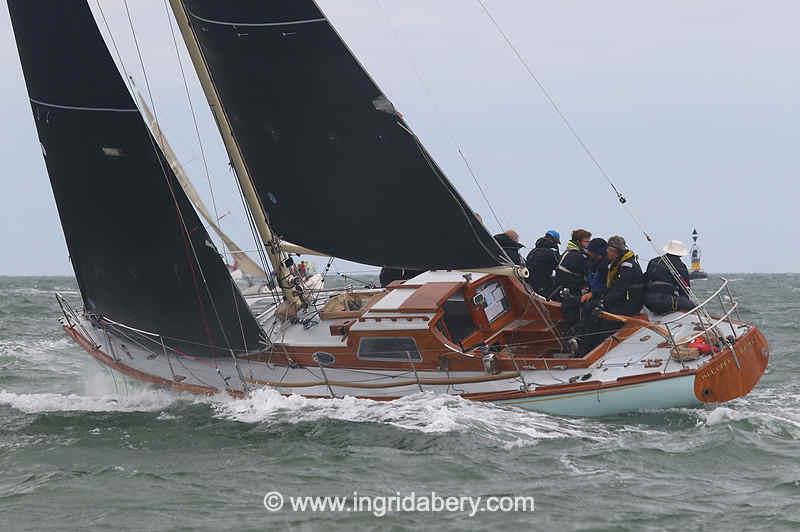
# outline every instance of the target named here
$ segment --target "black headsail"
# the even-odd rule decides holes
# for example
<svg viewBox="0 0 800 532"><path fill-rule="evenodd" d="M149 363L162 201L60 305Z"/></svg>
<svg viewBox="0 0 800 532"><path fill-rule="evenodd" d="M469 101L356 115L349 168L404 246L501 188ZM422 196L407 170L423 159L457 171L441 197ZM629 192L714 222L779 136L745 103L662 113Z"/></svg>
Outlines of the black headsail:
<svg viewBox="0 0 800 532"><path fill-rule="evenodd" d="M273 230L283 239L334 256L368 264L419 269L488 268L507 265L509 261L388 100L358 62L313 0L286 0L221 2L214 0L171 0L186 18L243 159Z"/></svg>
<svg viewBox="0 0 800 532"><path fill-rule="evenodd" d="M109 53L86 2L57 0L9 0L8 4L37 129L75 274L88 312L132 327L161 334L170 347L197 356L227 356L229 347L237 352L257 350L260 329L234 285L222 260L151 135Z"/></svg>

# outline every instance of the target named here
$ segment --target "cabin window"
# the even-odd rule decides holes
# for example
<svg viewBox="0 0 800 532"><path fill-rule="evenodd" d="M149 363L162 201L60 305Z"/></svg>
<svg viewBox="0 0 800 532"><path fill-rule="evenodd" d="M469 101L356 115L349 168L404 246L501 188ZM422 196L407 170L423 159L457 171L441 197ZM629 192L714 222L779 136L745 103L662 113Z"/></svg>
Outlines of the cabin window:
<svg viewBox="0 0 800 532"><path fill-rule="evenodd" d="M367 337L360 340L358 351L358 358L368 360L415 361L421 361L422 359L414 339L409 337Z"/></svg>
<svg viewBox="0 0 800 532"><path fill-rule="evenodd" d="M480 298L487 319L491 324L506 311L510 308L503 286L498 282L490 282L478 289L476 298Z"/></svg>
<svg viewBox="0 0 800 532"><path fill-rule="evenodd" d="M312 354L312 359L316 362L321 366L332 366L336 360L335 356L330 353L326 352L319 351Z"/></svg>
<svg viewBox="0 0 800 532"><path fill-rule="evenodd" d="M443 305L444 314L443 319L444 324L449 334L450 339L454 342L459 343L474 332L476 328L470 310L466 303L463 291L452 295Z"/></svg>

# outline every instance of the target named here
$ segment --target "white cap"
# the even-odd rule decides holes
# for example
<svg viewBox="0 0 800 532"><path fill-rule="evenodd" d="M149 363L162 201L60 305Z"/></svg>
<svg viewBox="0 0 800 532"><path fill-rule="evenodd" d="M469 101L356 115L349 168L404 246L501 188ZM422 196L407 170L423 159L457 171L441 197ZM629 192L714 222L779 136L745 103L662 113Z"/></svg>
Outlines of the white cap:
<svg viewBox="0 0 800 532"><path fill-rule="evenodd" d="M688 250L684 244L680 241L676 240L670 240L662 249L662 251L667 254L675 255L681 257L688 255Z"/></svg>

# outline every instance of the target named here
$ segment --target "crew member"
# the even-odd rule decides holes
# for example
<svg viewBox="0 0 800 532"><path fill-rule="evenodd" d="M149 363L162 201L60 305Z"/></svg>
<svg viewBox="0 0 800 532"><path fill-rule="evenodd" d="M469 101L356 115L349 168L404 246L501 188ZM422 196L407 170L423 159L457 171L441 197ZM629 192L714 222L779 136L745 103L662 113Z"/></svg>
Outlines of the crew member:
<svg viewBox="0 0 800 532"><path fill-rule="evenodd" d="M550 298L561 303L562 327L566 334L582 321L581 308L581 299L584 293L588 291L587 279L588 267L588 256L585 250L591 238L591 233L583 229L577 229L572 232L571 238L567 245L567 249L562 255L556 270L554 283L555 287Z"/></svg>
<svg viewBox="0 0 800 532"><path fill-rule="evenodd" d="M524 265L520 255L519 250L525 246L519 242L519 236L517 232L511 229L509 229L502 233L493 236L494 238L502 248L515 265Z"/></svg>
<svg viewBox="0 0 800 532"><path fill-rule="evenodd" d="M540 295L547 298L552 294L554 286L554 274L559 262L559 254L560 234L555 230L548 230L545 235L537 240L534 248L527 256L525 264L529 271L529 276L527 281L534 291Z"/></svg>
<svg viewBox="0 0 800 532"><path fill-rule="evenodd" d="M587 253L589 257L589 269L587 277L587 282L590 292L596 297L601 297L606 288L606 274L608 269L607 248L607 242L602 238L594 238L589 243L587 247Z"/></svg>
<svg viewBox="0 0 800 532"><path fill-rule="evenodd" d="M555 272L555 293L551 298L561 301L568 295L579 299L587 286L588 262L588 256L585 250L591 240L591 233L583 229L577 229L572 232L571 238L567 245L567 249L562 255Z"/></svg>
<svg viewBox="0 0 800 532"><path fill-rule="evenodd" d="M641 311L644 301L644 275L634 252L628 249L625 240L620 236L614 236L608 239L607 254L609 261L606 286L606 292L602 300L604 308L607 312L628 316L634 316Z"/></svg>
<svg viewBox="0 0 800 532"><path fill-rule="evenodd" d="M663 255L652 259L648 264L645 276L645 297L644 302L648 309L657 314L665 314L670 312L691 310L695 306L689 296L690 280L688 270L681 258L688 255L688 250L682 242L677 240L671 240L662 249Z"/></svg>
<svg viewBox="0 0 800 532"><path fill-rule="evenodd" d="M634 252L628 249L625 240L620 236L612 236L607 242L607 256L609 263L606 278L606 285L605 292L592 314L587 317L588 323L584 323L582 336L578 340L580 354L586 354L597 346L606 338L612 334L623 324L618 321L604 319L598 316L599 311L626 316L634 316L642 310L644 295L644 276Z"/></svg>

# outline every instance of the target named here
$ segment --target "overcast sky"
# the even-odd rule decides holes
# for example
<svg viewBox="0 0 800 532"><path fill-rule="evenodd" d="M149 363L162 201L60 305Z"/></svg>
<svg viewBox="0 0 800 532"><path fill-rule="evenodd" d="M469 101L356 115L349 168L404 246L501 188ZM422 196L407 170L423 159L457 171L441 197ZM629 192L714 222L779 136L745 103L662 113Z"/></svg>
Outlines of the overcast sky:
<svg viewBox="0 0 800 532"><path fill-rule="evenodd" d="M692 2L483 0L629 201L628 205L660 245L672 238L687 241L693 226L701 232L706 269L713 272L800 272L798 213L800 162L800 30L800 3L792 1L715 1ZM462 148L505 226L517 229L528 245L551 227L567 235L572 227L584 227L601 236L621 233L644 260L655 255L637 227L474 0L318 0L352 49L418 134L462 194L493 231L499 230L457 150ZM71 269L31 115L5 1L0 9L0 156L2 167L0 203L0 274L70 274ZM212 196L205 176L162 0L129 1L153 92L160 123L210 205ZM247 249L252 246L223 146L182 47L201 124L201 135L208 157L215 202L223 224ZM143 88L144 81L121 0L100 0L126 67Z"/></svg>

